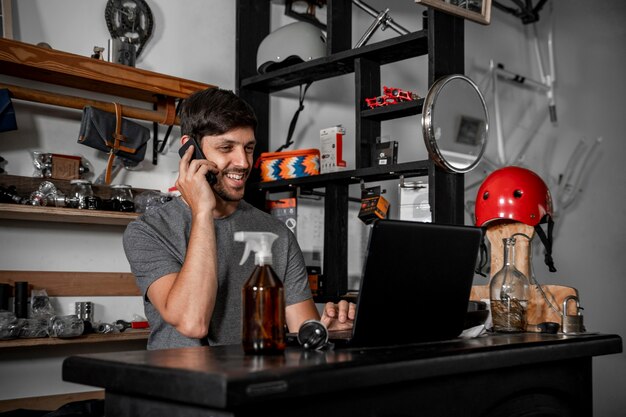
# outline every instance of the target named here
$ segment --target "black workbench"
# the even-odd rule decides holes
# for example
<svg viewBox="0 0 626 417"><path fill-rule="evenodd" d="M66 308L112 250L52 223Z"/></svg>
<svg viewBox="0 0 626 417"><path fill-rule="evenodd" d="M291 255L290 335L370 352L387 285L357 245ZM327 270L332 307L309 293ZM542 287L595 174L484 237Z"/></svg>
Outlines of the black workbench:
<svg viewBox="0 0 626 417"><path fill-rule="evenodd" d="M581 336L533 334L512 335L493 335L481 338L368 349L349 349L321 352L309 352L291 347L281 356L245 356L240 346L186 348L170 350L96 354L68 357L63 364L63 380L106 388L106 417L125 416L324 416L532 416L592 416L592 357L622 352L622 339L616 335L589 334Z"/></svg>

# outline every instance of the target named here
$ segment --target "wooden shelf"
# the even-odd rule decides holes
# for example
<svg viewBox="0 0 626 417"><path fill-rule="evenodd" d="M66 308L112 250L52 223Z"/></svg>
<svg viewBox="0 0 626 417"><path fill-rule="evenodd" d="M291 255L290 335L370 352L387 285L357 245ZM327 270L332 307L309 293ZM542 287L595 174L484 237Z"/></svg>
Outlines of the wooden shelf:
<svg viewBox="0 0 626 417"><path fill-rule="evenodd" d="M355 66L355 59L362 58L370 60L382 65L428 54L428 42L427 31L422 30L358 48L340 52L332 55L277 70L270 73L251 77L242 80L241 87L252 90L267 92L274 92L310 82L331 78L337 76L354 72Z"/></svg>
<svg viewBox="0 0 626 417"><path fill-rule="evenodd" d="M197 82L118 64L108 62L52 49L43 48L18 41L0 38L0 73L21 78L39 81L84 90L155 103L159 96L173 98L185 98L196 91L211 87L212 85Z"/></svg>
<svg viewBox="0 0 626 417"><path fill-rule="evenodd" d="M118 333L96 334L90 334L73 338L49 338L16 339L0 341L0 349L29 347L38 346L66 345L89 344L123 342L137 340L147 340L150 333L148 329L129 329L124 332Z"/></svg>
<svg viewBox="0 0 626 417"><path fill-rule="evenodd" d="M135 213L116 212L97 210L85 210L66 208L31 206L12 204L4 204L0 203L0 219L38 221L65 223L91 224L124 226L137 218L141 214Z"/></svg>
<svg viewBox="0 0 626 417"><path fill-rule="evenodd" d="M141 293L135 282L134 274L124 272L100 272L78 271L34 271L0 270L0 282L15 286L15 282L24 281L28 282L31 289L45 289L48 295L56 297L67 296L73 297L112 296L141 296Z"/></svg>
<svg viewBox="0 0 626 417"><path fill-rule="evenodd" d="M140 213L121 212L98 210L88 210L43 206L36 206L0 203L0 219L39 221L63 223L95 224L102 225L117 225L124 226L139 217ZM69 180L52 179L11 175L1 175L0 184L5 187L15 186L17 194L23 197L29 196L32 191L36 190L43 181L49 181L55 184L56 188L66 195L70 195L72 191L72 186ZM111 198L111 187L103 184L92 185L94 194L103 199ZM134 195L147 191L157 191L138 188L132 188Z"/></svg>

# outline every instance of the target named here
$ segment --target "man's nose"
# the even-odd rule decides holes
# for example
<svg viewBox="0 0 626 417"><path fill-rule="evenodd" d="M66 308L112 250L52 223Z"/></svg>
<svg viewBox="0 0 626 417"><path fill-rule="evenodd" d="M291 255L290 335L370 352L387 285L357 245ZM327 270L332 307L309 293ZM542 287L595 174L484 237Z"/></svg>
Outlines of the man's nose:
<svg viewBox="0 0 626 417"><path fill-rule="evenodd" d="M236 166L247 169L249 168L251 162L250 160L251 156L247 153L245 148L241 147L238 147L233 153L233 162Z"/></svg>

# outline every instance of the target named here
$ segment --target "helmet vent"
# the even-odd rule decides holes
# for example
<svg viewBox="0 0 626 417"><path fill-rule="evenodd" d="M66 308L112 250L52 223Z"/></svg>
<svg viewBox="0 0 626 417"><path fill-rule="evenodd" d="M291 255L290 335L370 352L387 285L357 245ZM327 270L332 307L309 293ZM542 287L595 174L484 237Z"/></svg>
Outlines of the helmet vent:
<svg viewBox="0 0 626 417"><path fill-rule="evenodd" d="M523 192L522 191L518 189L513 192L513 195L514 197L519 199L520 198L523 196Z"/></svg>
<svg viewBox="0 0 626 417"><path fill-rule="evenodd" d="M483 200L487 200L489 197L489 192L487 191L486 190L483 194Z"/></svg>

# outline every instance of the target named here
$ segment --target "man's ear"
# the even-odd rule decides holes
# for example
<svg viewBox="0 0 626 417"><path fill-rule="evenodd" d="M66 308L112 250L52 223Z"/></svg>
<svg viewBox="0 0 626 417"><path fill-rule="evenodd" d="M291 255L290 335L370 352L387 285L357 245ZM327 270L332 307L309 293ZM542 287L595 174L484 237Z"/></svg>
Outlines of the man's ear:
<svg viewBox="0 0 626 417"><path fill-rule="evenodd" d="M183 135L180 140L181 144L181 146L185 144L190 138L190 136L188 135Z"/></svg>

